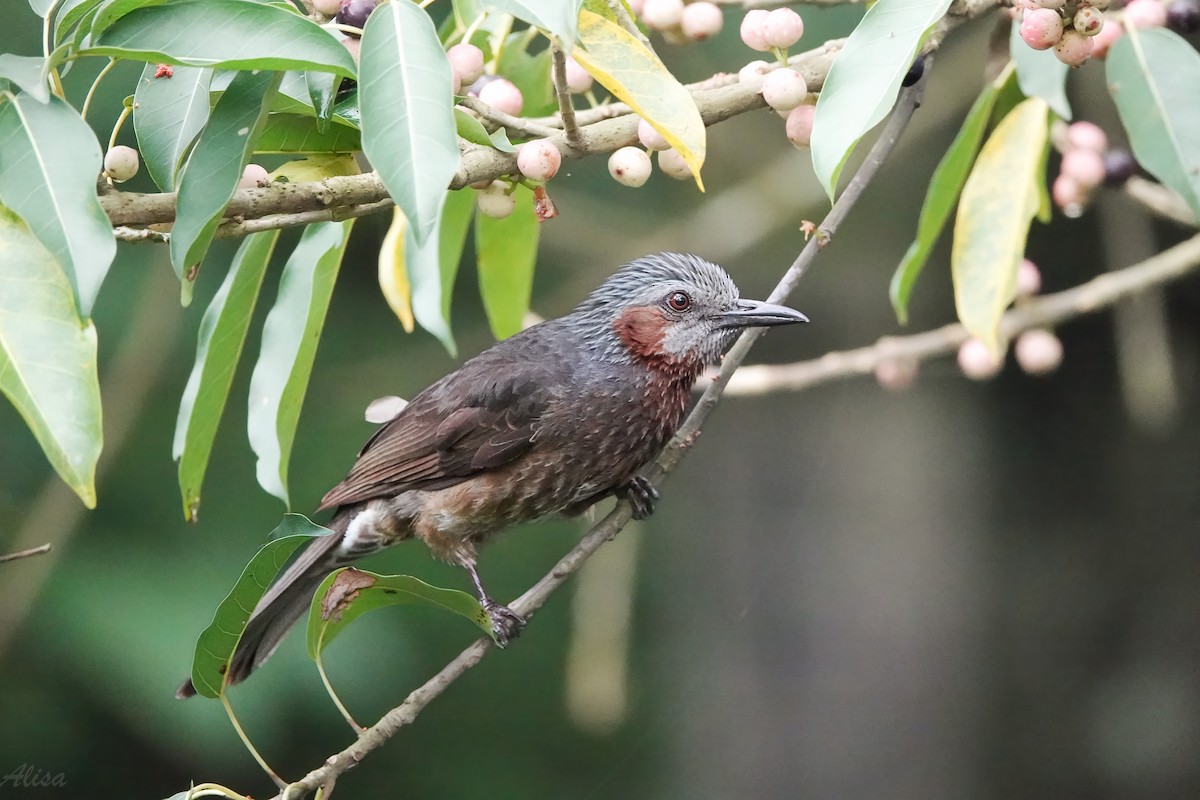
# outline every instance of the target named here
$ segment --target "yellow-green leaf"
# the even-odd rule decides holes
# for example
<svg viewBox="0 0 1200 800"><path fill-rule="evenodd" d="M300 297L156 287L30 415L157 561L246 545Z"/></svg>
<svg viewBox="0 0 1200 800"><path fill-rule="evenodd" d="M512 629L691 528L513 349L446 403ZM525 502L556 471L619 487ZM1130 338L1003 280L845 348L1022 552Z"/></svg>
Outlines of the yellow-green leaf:
<svg viewBox="0 0 1200 800"><path fill-rule="evenodd" d="M584 9L579 16L579 45L572 54L576 61L610 92L628 105L660 133L681 155L691 170L699 188L703 191L700 173L706 155L706 130L693 97L662 63L654 53L621 27L601 16Z"/></svg>
<svg viewBox="0 0 1200 800"><path fill-rule="evenodd" d="M1043 180L1044 156L1048 133L1048 105L1042 98L1030 98L1017 105L999 124L981 150L960 198L952 254L952 271L958 317L971 334L982 340L997 358L1002 355L998 322L1015 295L1017 270L1024 251L1030 224L1039 207L1039 182Z"/></svg>
<svg viewBox="0 0 1200 800"><path fill-rule="evenodd" d="M336 176L345 176L359 174L360 170L352 154L315 154L304 158L286 162L269 175L272 181L283 179L289 182L313 182Z"/></svg>
<svg viewBox="0 0 1200 800"><path fill-rule="evenodd" d="M408 279L405 258L405 244L408 225L407 219L399 207L395 207L392 222L383 240L378 261L378 278L381 290L387 302L400 321L405 332L412 333L415 327L412 305L411 285Z"/></svg>

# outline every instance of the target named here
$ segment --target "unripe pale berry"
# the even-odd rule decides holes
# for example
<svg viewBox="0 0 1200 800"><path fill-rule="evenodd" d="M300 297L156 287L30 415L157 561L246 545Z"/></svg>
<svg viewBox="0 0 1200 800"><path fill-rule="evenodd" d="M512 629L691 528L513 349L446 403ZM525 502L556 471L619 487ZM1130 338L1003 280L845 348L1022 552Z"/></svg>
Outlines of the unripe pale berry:
<svg viewBox="0 0 1200 800"><path fill-rule="evenodd" d="M1108 10L1110 6L1110 0L1080 0L1078 5L1095 8L1096 10L1103 11Z"/></svg>
<svg viewBox="0 0 1200 800"><path fill-rule="evenodd" d="M815 105L801 105L789 112L786 122L786 133L788 138L797 149L810 147L815 116Z"/></svg>
<svg viewBox="0 0 1200 800"><path fill-rule="evenodd" d="M1025 11L1021 23L1019 31L1022 39L1027 45L1036 50L1046 50L1058 44L1063 35L1063 20L1057 11L1049 9L1039 8Z"/></svg>
<svg viewBox="0 0 1200 800"><path fill-rule="evenodd" d="M507 191L508 187L504 182L494 181L489 188L476 191L476 201L479 211L486 216L493 218L503 218L509 216L515 208L515 198Z"/></svg>
<svg viewBox="0 0 1200 800"><path fill-rule="evenodd" d="M691 171L681 155L674 148L658 152L659 169L666 175L677 180L686 180L692 177Z"/></svg>
<svg viewBox="0 0 1200 800"><path fill-rule="evenodd" d="M660 151L669 149L671 146L665 138L645 120L641 118L638 125L638 138L642 145L652 151Z"/></svg>
<svg viewBox="0 0 1200 800"><path fill-rule="evenodd" d="M752 49L764 52L769 51L770 47L766 39L766 22L770 12L762 9L755 9L746 13L740 25L740 36L743 42Z"/></svg>
<svg viewBox="0 0 1200 800"><path fill-rule="evenodd" d="M801 17L793 10L789 8L780 8L768 12L763 27L765 41L769 46L786 50L799 41L803 34L804 26Z"/></svg>
<svg viewBox="0 0 1200 800"><path fill-rule="evenodd" d="M1092 56L1096 57L1104 57L1115 42L1124 35L1124 30L1122 25L1115 21L1111 24L1105 24L1096 35L1092 38L1093 44Z"/></svg>
<svg viewBox="0 0 1200 800"><path fill-rule="evenodd" d="M881 387L894 392L900 392L911 388L917 378L919 366L916 360L909 358L893 358L882 361L875 367L874 376Z"/></svg>
<svg viewBox="0 0 1200 800"><path fill-rule="evenodd" d="M645 3L645 0L627 0L631 11L636 15L640 17L643 11Z"/></svg>
<svg viewBox="0 0 1200 800"><path fill-rule="evenodd" d="M487 83L479 91L479 99L496 110L515 116L520 114L523 107L523 97L519 89L511 82L506 79L500 78Z"/></svg>
<svg viewBox="0 0 1200 800"><path fill-rule="evenodd" d="M115 182L124 182L134 177L139 170L140 162L138 153L134 148L123 145L116 145L108 150L104 158L104 173Z"/></svg>
<svg viewBox="0 0 1200 800"><path fill-rule="evenodd" d="M1063 155L1060 171L1062 175L1072 179L1085 193L1099 185L1104 180L1105 170L1102 156L1095 151L1082 149L1072 149Z"/></svg>
<svg viewBox="0 0 1200 800"><path fill-rule="evenodd" d="M983 342L977 338L971 338L962 344L958 352L957 360L960 368L965 376L973 380L981 381L988 380L996 376L1001 371L1002 363L996 360Z"/></svg>
<svg viewBox="0 0 1200 800"><path fill-rule="evenodd" d="M807 97L808 89L805 79L795 70L788 68L779 68L765 76L761 92L768 105L777 111L785 112L790 111L801 105Z"/></svg>
<svg viewBox="0 0 1200 800"><path fill-rule="evenodd" d="M1073 67L1078 67L1087 61L1093 50L1092 38L1073 30L1066 30L1054 48L1055 56L1062 62Z"/></svg>
<svg viewBox="0 0 1200 800"><path fill-rule="evenodd" d="M1093 123L1084 121L1071 123L1067 129L1067 141L1071 149L1081 149L1088 150L1098 153L1103 153L1108 147L1107 136L1101 128Z"/></svg>
<svg viewBox="0 0 1200 800"><path fill-rule="evenodd" d="M1086 195L1079 185L1070 177L1060 174L1052 183L1051 195L1054 202L1068 217L1075 218L1082 214L1084 204L1086 200Z"/></svg>
<svg viewBox="0 0 1200 800"><path fill-rule="evenodd" d="M1044 375L1054 372L1061 364L1063 357L1063 346L1057 336L1048 330L1034 329L1023 332L1017 339L1014 348L1016 359L1020 367L1027 373L1035 375Z"/></svg>
<svg viewBox="0 0 1200 800"><path fill-rule="evenodd" d="M723 28L723 14L718 6L706 0L689 3L682 12L680 25L684 34L690 39L696 41L701 41L716 35Z"/></svg>
<svg viewBox="0 0 1200 800"><path fill-rule="evenodd" d="M341 0L313 0L313 9L320 14L327 16L333 16L337 14L340 9L341 4Z"/></svg>
<svg viewBox="0 0 1200 800"><path fill-rule="evenodd" d="M518 151L517 162L518 169L525 177L535 181L545 181L551 179L558 171L561 165L562 158L558 149L548 139L539 139L521 145Z"/></svg>
<svg viewBox="0 0 1200 800"><path fill-rule="evenodd" d="M356 36L348 36L340 40L342 45L349 51L356 64L358 64L360 55L361 45L361 39Z"/></svg>
<svg viewBox="0 0 1200 800"><path fill-rule="evenodd" d="M585 93L591 89L593 85L593 77L581 66L572 58L568 56L565 63L565 68L566 80L569 91L576 94L580 94Z"/></svg>
<svg viewBox="0 0 1200 800"><path fill-rule="evenodd" d="M763 60L756 60L749 63L740 69L738 75L740 83L756 91L761 91L766 74L770 72L772 68L770 64Z"/></svg>
<svg viewBox="0 0 1200 800"><path fill-rule="evenodd" d="M613 179L623 185L635 188L642 186L649 178L652 168L650 157L646 152L636 147L626 146L615 151L610 157L608 163L609 172Z"/></svg>
<svg viewBox="0 0 1200 800"><path fill-rule="evenodd" d="M447 51L447 56L453 70L458 77L462 85L469 86L481 77L484 71L484 55L481 49L474 45L467 43L461 43L453 46Z"/></svg>
<svg viewBox="0 0 1200 800"><path fill-rule="evenodd" d="M1039 268L1029 259L1023 259L1018 268L1016 286L1016 297L1026 298L1037 294L1041 290L1042 281Z"/></svg>
<svg viewBox="0 0 1200 800"><path fill-rule="evenodd" d="M246 166L243 171L242 176L238 183L238 189L248 188L265 187L270 184L270 178L266 169L260 165L252 163Z"/></svg>
<svg viewBox="0 0 1200 800"><path fill-rule="evenodd" d="M1166 24L1167 14L1165 6L1158 0L1130 0L1124 10L1125 19L1136 28L1147 28L1162 27Z"/></svg>
<svg viewBox="0 0 1200 800"><path fill-rule="evenodd" d="M682 0L646 0L640 16L647 26L655 30L662 31L679 26L683 15L684 7Z"/></svg>
<svg viewBox="0 0 1200 800"><path fill-rule="evenodd" d="M1098 34L1104 25L1104 14L1099 10L1089 7L1083 6L1078 9L1073 18L1073 25L1074 29L1088 36L1094 36Z"/></svg>

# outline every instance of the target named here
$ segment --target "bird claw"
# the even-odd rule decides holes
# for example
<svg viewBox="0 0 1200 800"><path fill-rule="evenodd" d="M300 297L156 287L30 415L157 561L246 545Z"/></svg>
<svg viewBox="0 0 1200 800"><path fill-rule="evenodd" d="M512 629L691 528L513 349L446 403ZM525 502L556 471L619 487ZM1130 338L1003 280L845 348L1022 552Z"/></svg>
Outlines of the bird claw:
<svg viewBox="0 0 1200 800"><path fill-rule="evenodd" d="M503 648L507 646L509 642L518 636L526 624L526 620L520 615L503 605L494 601L488 600L483 606L491 621L495 640L498 647Z"/></svg>
<svg viewBox="0 0 1200 800"><path fill-rule="evenodd" d="M647 518L654 512L657 502L660 498L660 493L649 480L641 476L635 476L622 489L623 498L630 502L632 509L632 519L637 520L642 520Z"/></svg>

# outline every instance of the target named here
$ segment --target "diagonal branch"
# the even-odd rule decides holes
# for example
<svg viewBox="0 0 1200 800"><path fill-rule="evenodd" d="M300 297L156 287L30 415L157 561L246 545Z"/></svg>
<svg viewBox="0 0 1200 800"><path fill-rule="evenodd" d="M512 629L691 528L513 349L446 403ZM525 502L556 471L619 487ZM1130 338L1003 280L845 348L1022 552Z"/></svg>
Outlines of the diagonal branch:
<svg viewBox="0 0 1200 800"><path fill-rule="evenodd" d="M557 42L551 45L553 67L552 76L560 111L560 115L562 126L568 146L577 153L581 153L584 149L584 141L576 120L575 110L566 74L566 57Z"/></svg>

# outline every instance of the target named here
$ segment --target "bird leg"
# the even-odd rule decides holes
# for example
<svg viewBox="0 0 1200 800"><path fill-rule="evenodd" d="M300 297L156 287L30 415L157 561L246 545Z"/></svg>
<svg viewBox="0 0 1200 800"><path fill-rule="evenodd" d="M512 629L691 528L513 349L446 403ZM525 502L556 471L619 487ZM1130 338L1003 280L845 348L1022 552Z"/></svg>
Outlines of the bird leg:
<svg viewBox="0 0 1200 800"><path fill-rule="evenodd" d="M649 480L639 475L634 477L617 491L620 497L629 501L632 507L632 519L641 520L651 516L661 495Z"/></svg>
<svg viewBox="0 0 1200 800"><path fill-rule="evenodd" d="M485 590L479 576L474 558L463 561L463 566L469 573L476 588L478 597L481 604L491 620L497 645L501 648L506 647L509 642L518 636L527 622L524 618L507 607L491 599Z"/></svg>

